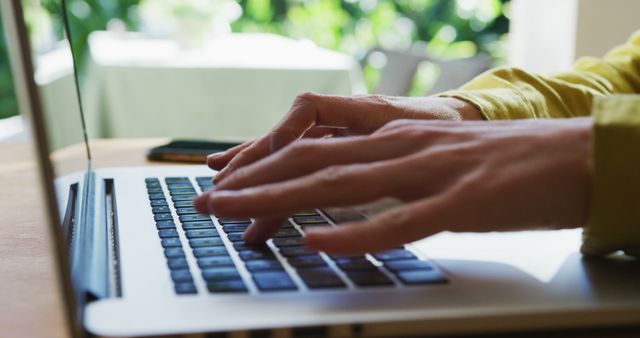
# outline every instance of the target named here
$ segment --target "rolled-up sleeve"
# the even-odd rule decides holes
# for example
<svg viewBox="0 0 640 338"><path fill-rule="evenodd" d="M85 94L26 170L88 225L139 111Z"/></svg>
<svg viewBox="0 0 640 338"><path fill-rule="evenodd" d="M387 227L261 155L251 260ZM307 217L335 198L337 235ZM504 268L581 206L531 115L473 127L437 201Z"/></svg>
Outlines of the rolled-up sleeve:
<svg viewBox="0 0 640 338"><path fill-rule="evenodd" d="M550 76L532 74L518 68L498 68L482 74L459 89L442 93L438 96L457 98L468 102L476 107L486 120L533 118L563 118L594 115L594 125L592 144L592 193L588 221L584 231L582 251L585 255L603 255L618 250L624 250L632 254L640 254L640 96L619 94L640 94L640 31L637 31L626 44L614 49L603 58L581 58L572 71Z"/></svg>

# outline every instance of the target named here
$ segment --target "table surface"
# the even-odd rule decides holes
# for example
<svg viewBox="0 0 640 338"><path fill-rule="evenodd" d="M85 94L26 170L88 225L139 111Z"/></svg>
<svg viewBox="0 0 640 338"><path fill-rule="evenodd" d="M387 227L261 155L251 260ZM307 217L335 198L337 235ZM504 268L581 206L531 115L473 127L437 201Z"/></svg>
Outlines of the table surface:
<svg viewBox="0 0 640 338"><path fill-rule="evenodd" d="M50 246L45 235L47 231L43 208L44 204L38 197L40 191L37 171L31 146L27 144L0 144L0 183L2 190L0 197L0 206L3 216L0 222L0 274L3 278L0 296L0 337L66 337L61 297L55 283L55 276ZM151 164L144 159L145 149L164 143L166 139L121 139L117 140L97 140L92 142L92 150L95 160L94 167L135 166ZM559 337L640 337L640 329L616 329L544 333L544 336ZM62 156L83 161L83 153L81 147L64 150ZM524 337L538 337L539 333L525 334Z"/></svg>

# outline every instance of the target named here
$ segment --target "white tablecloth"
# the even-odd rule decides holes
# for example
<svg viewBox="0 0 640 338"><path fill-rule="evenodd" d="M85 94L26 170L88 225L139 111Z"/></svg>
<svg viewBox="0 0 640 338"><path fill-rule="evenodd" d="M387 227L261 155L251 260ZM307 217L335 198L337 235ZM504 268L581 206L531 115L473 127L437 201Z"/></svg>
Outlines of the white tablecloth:
<svg viewBox="0 0 640 338"><path fill-rule="evenodd" d="M210 41L200 49L185 50L171 40L147 39L135 34L121 34L98 32L91 35L89 41L90 54L85 91L87 121L92 137L143 137L166 136L178 138L251 138L263 134L285 115L296 95L305 91L341 95L361 94L365 92L360 66L353 57L319 48L307 41L299 41L271 34L230 34Z"/></svg>

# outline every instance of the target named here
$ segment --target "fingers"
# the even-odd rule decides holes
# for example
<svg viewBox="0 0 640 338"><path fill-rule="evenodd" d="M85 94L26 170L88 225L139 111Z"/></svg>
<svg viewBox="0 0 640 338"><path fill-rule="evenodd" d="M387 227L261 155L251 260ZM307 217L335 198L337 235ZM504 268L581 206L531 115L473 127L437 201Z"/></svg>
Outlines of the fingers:
<svg viewBox="0 0 640 338"><path fill-rule="evenodd" d="M211 154L207 156L207 165L212 169L216 170L220 170L226 166L231 159L237 155L237 154L251 145L256 141L254 140L240 144L225 151Z"/></svg>
<svg viewBox="0 0 640 338"><path fill-rule="evenodd" d="M218 185L218 190L235 190L247 187L282 181L302 176L330 166L358 163L367 163L399 157L417 151L422 148L420 142L406 142L404 138L388 137L349 137L345 138L303 141L293 144L282 151L246 167L239 169Z"/></svg>
<svg viewBox="0 0 640 338"><path fill-rule="evenodd" d="M240 151L230 159L226 165L214 178L214 182L218 183L234 171L235 169L254 162L261 158L270 154L271 150L270 139L265 136L255 141Z"/></svg>
<svg viewBox="0 0 640 338"><path fill-rule="evenodd" d="M368 202L387 196L393 196L396 190L405 186L396 184L394 177L399 177L404 169L401 163L385 162L363 165L334 166L315 173L281 183L261 185L255 187L232 191L228 190L218 190L203 194L196 199L196 205L200 207L199 211L230 217L262 217L274 215L287 215L300 211L318 207L351 205Z"/></svg>
<svg viewBox="0 0 640 338"><path fill-rule="evenodd" d="M339 255L358 255L370 252L377 252L394 248L413 241L436 234L442 231L449 230L453 224L448 220L448 216L457 212L457 205L453 194L442 194L429 199L421 200L388 211L368 221L355 223L344 224L335 228L316 229L308 231L305 237L305 242L311 249Z"/></svg>
<svg viewBox="0 0 640 338"><path fill-rule="evenodd" d="M381 108L388 108L388 104L378 97L352 97L328 96L306 93L297 97L288 113L278 125L267 135L238 152L220 155L221 160L215 160L218 169L222 163L227 166L213 179L219 183L232 172L238 168L248 165L284 147L308 133L310 137L322 129L311 130L312 127L331 127L335 129L345 129L352 133L367 134L374 131L393 118L392 114Z"/></svg>
<svg viewBox="0 0 640 338"><path fill-rule="evenodd" d="M287 220L287 216L276 216L272 217L262 218L255 219L251 225L247 229L244 234L244 238L247 243L252 244L261 244L273 236L282 226Z"/></svg>

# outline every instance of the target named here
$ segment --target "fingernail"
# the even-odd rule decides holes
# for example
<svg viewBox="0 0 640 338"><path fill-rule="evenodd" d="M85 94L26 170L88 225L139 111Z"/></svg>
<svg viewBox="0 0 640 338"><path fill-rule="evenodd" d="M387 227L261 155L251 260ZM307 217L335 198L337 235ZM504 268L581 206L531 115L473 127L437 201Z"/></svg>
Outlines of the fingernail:
<svg viewBox="0 0 640 338"><path fill-rule="evenodd" d="M245 230L243 237L245 241L249 243L253 243L256 239L256 233L254 225L250 226Z"/></svg>
<svg viewBox="0 0 640 338"><path fill-rule="evenodd" d="M206 202L208 194L204 193L203 194L196 196L193 200L194 207L200 212L208 212L207 208L207 204Z"/></svg>
<svg viewBox="0 0 640 338"><path fill-rule="evenodd" d="M228 175L230 171L230 167L228 166L226 167L220 171L218 173L213 179L214 184L215 183L219 183L224 177Z"/></svg>

